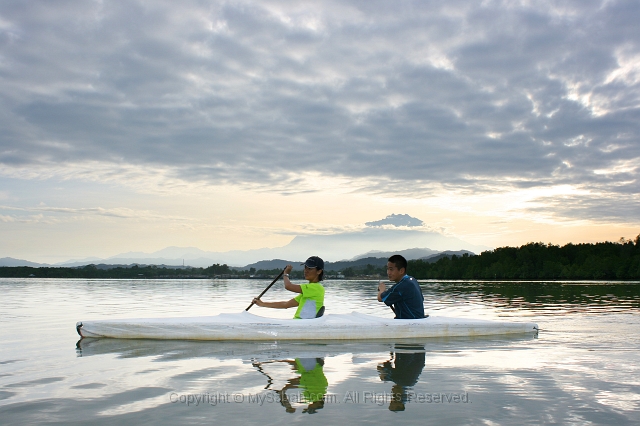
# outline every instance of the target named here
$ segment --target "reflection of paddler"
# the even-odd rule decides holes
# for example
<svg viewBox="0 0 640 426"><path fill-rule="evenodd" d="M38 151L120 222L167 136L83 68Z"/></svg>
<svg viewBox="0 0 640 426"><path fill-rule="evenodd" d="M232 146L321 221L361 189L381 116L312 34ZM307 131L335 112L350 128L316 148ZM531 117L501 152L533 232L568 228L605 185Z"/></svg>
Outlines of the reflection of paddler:
<svg viewBox="0 0 640 426"><path fill-rule="evenodd" d="M328 382L323 370L324 361L320 358L296 358L295 361L296 369L300 376L299 382L300 386L303 390L303 396L307 402L316 402L322 400L327 392Z"/></svg>
<svg viewBox="0 0 640 426"><path fill-rule="evenodd" d="M407 390L416 384L425 364L425 357L424 348L420 348L421 352L401 352L391 353L391 359L385 362L377 367L381 380L394 382L395 384L392 388L392 396L389 407L390 411L404 411L407 398Z"/></svg>
<svg viewBox="0 0 640 426"><path fill-rule="evenodd" d="M275 390L279 395L281 404L289 414L296 411L286 393L290 389L302 389L300 401L310 404L302 411L311 414L324 407L324 399L328 386L328 381L323 371L324 361L322 358L297 358L294 360L281 360L272 362L281 362L289 364L300 376L287 380L287 384L281 390ZM273 380L262 368L262 363L253 363L255 367L269 378L269 388Z"/></svg>

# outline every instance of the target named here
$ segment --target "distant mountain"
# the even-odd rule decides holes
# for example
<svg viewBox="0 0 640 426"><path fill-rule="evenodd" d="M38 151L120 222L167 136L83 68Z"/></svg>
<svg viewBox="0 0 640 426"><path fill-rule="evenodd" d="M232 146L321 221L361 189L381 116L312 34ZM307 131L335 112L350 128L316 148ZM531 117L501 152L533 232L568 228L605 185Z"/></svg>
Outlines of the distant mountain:
<svg viewBox="0 0 640 426"><path fill-rule="evenodd" d="M451 257L455 255L459 257L463 256L465 254L471 255L475 255L475 253L469 251L463 250L459 251L446 251L436 254L423 258L422 259L427 261L429 263L434 263L441 259L445 257Z"/></svg>
<svg viewBox="0 0 640 426"><path fill-rule="evenodd" d="M111 257L102 262L109 263L131 264L132 263L148 265L162 265L181 266L185 266L202 267L206 267L210 266L214 263L211 259L199 258L188 259L182 258L175 259L154 257L126 258L127 257Z"/></svg>
<svg viewBox="0 0 640 426"><path fill-rule="evenodd" d="M328 262L325 266L326 271L334 271L338 272L350 267L352 268L361 266L372 265L376 267L382 267L386 266L388 257L382 257L378 258L374 257L366 257L368 258L363 258L352 261L348 261Z"/></svg>
<svg viewBox="0 0 640 426"><path fill-rule="evenodd" d="M131 268L135 266L143 267L150 266L145 264L139 263L132 264L93 264L97 270L108 270L118 268ZM153 266L158 268L175 269L188 269L188 267L183 267L182 265L178 266L167 265L161 264L154 264ZM80 266L75 268L81 268ZM82 265L85 266L87 265Z"/></svg>
<svg viewBox="0 0 640 426"><path fill-rule="evenodd" d="M208 258L217 253L213 252L208 252L195 247L181 247L171 246L151 253L137 252L130 252L124 253L108 258L111 259L116 257L121 258L155 258L178 259L182 262L182 259L191 259L200 257L203 258Z"/></svg>
<svg viewBox="0 0 640 426"><path fill-rule="evenodd" d="M70 260L62 262L57 263L51 266L71 267L88 265L89 264L95 264L103 261L103 259L96 257L86 257L88 258Z"/></svg>
<svg viewBox="0 0 640 426"><path fill-rule="evenodd" d="M434 263L444 257L450 257L454 255L461 256L466 253L471 255L475 254L466 250L456 251L437 252L428 256L422 257L408 257L405 252L414 253L415 255L419 254L419 249L410 249L405 251L392 252L387 256L385 253L384 257L367 257L349 261L329 262L325 263L325 269L329 271L341 271L347 268L351 267L351 268L369 265L369 264L378 267L386 267L389 257L394 254L401 254L408 260L424 259L429 263Z"/></svg>
<svg viewBox="0 0 640 426"><path fill-rule="evenodd" d="M26 261L28 260L17 259L9 257L0 258L0 267L17 267L22 266L37 267L41 267L48 266L50 265Z"/></svg>
<svg viewBox="0 0 640 426"><path fill-rule="evenodd" d="M274 259L272 260L265 260L249 264L243 267L233 267L233 269L240 270L249 270L254 267L257 270L261 270L284 269L287 265L291 264L294 270L301 270L304 268L300 265L304 261L291 261L279 259Z"/></svg>
<svg viewBox="0 0 640 426"><path fill-rule="evenodd" d="M411 249L397 252L391 252L388 256L384 253L384 257L364 257L353 260L349 260L334 262L325 262L325 271L341 271L349 267L356 267L365 266L370 264L376 267L385 267L389 257L393 254L401 254L408 260L423 259L430 263L434 263L444 257L461 256L465 254L473 255L475 254L467 250L453 251L435 252L430 255L422 257L408 257L401 252L409 252L415 255L420 254L422 249ZM289 264L293 265L293 270L302 270L301 261L290 261L279 259L262 261L247 265L243 267L233 267L237 270L250 270L250 268L255 268L255 270L263 270L282 269ZM431 252L433 251L426 249Z"/></svg>
<svg viewBox="0 0 640 426"><path fill-rule="evenodd" d="M475 254L467 250L437 252L428 256L422 257L415 257L416 255L422 253L421 249L409 249L403 251L384 253L385 257L361 257L354 260L348 260L333 262L325 262L325 271L341 271L349 267L354 268L370 265L377 267L384 267L390 254L401 254L407 258L407 260L412 260L420 258L425 260L429 263L434 263L444 257L450 257L454 255L461 256L464 254ZM128 263L121 261L124 259L113 258L111 263L101 263L85 261L70 262L63 265L59 264L55 265L41 264L7 257L0 259L0 267L4 266L11 267L23 266L38 267L48 267L53 266L62 267L82 267L92 263L98 269L129 268L135 265L155 265L159 267L175 268L179 269L184 268L182 264L170 264L165 262L159 263L157 258L140 258L135 262ZM282 269L287 265L291 264L294 270L302 270L302 261L292 261L280 259L259 261L242 267L232 267L232 269L239 270L249 270L253 268L256 270L263 270ZM206 261L205 267L211 266L212 262ZM414 257L405 256L408 253L413 253ZM178 258L172 261L179 262ZM202 257L199 261L205 261Z"/></svg>
<svg viewBox="0 0 640 426"><path fill-rule="evenodd" d="M357 260L363 258L371 257L382 258L388 258L395 254L400 254L408 260L412 260L429 257L440 253L440 251L428 249L429 248L412 248L414 249L409 249L394 251L370 251L364 254L356 256L349 260Z"/></svg>
<svg viewBox="0 0 640 426"><path fill-rule="evenodd" d="M137 264L181 266L206 267L216 264L226 264L230 266L242 268L260 263L256 269L273 269L281 267L263 267L261 262L275 262L274 265L280 265L286 259L299 259L298 264L308 257L314 255L320 256L327 262L337 262L367 258L388 258L391 254L400 253L408 259L422 258L445 251L459 251L464 250L475 253L490 249L489 247L471 244L457 238L445 235L428 229L421 220L405 214L392 214L383 219L366 223L361 230L327 235L309 235L297 236L288 244L282 247L216 252L205 251L194 247L169 247L151 253L137 252L127 252L107 258L89 258L58 263L57 266L81 266L89 264Z"/></svg>
<svg viewBox="0 0 640 426"><path fill-rule="evenodd" d="M330 235L298 236L285 246L276 248L266 248L246 251L208 252L192 247L171 247L152 253L129 252L103 259L63 266L78 266L91 263L110 263L129 264L133 263L181 266L184 262L185 266L206 267L216 263L239 267L249 266L270 259L297 259L300 263L313 254L322 257L326 262L350 260L357 260L364 257L386 258L395 253L401 254L410 260L429 256L447 250L464 250L476 253L486 250L488 247L473 245L452 237L448 237L438 233L406 229L366 228L362 231ZM362 247L388 247L385 251L377 249L362 253ZM255 269L274 269L261 267ZM411 250L405 247L416 247Z"/></svg>
<svg viewBox="0 0 640 426"><path fill-rule="evenodd" d="M365 225L371 227L382 227L388 225L396 227L420 227L424 225L423 221L406 214L392 214L381 220L369 222L366 222Z"/></svg>
<svg viewBox="0 0 640 426"><path fill-rule="evenodd" d="M403 228L391 228L367 227L361 231L327 235L296 236L287 246L277 250L282 254L279 258L301 258L300 254L317 255L327 260L332 261L343 259L354 259L359 253L363 253L362 248L370 247L367 256L384 257L372 251L378 251L385 254L405 251L409 247L417 247L428 248L431 252L425 252L424 256L447 250L466 250L476 253L489 249L488 247L471 244L454 237L446 236L437 232ZM297 254L293 257L289 254Z"/></svg>
<svg viewBox="0 0 640 426"><path fill-rule="evenodd" d="M339 271L347 267L362 266L369 264L376 266L384 266L387 262L387 258L380 258L368 257L350 261L325 262L325 271ZM282 269L289 264L293 266L293 270L303 270L302 261L289 261L278 259L273 259L275 260L262 261L247 265L244 267L233 267L237 270L248 270L253 267L257 270L261 270Z"/></svg>

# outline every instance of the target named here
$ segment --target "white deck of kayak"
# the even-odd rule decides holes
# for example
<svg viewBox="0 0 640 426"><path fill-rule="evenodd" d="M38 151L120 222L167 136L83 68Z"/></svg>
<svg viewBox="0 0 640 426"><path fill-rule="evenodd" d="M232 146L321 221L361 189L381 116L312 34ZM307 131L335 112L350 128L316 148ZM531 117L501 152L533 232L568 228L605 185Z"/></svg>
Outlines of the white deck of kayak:
<svg viewBox="0 0 640 426"><path fill-rule="evenodd" d="M245 311L239 313L229 313L205 317L125 319L86 321L77 322L78 333L83 337L98 337L136 339L236 340L337 340L392 339L434 337L475 336L506 334L533 333L538 331L537 324L525 322L515 322L443 317L432 317L416 320L398 320L378 317L355 312L348 314L328 314L320 318L307 320L277 319L258 316Z"/></svg>

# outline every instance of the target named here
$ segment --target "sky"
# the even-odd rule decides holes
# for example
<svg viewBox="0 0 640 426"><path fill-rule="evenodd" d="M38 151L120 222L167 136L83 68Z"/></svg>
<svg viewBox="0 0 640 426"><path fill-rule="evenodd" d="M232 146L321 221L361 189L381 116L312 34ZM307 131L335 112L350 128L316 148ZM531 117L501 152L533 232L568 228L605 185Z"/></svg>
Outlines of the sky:
<svg viewBox="0 0 640 426"><path fill-rule="evenodd" d="M169 246L197 247L211 252L285 246L296 235L321 235L357 231L392 214L406 214L423 222L422 228L488 247L517 246L532 241L560 244L635 238L640 232L640 5L635 1L287 1L162 1L109 0L1 1L0 10L0 255L47 262L92 256L105 257L128 251L151 252Z"/></svg>

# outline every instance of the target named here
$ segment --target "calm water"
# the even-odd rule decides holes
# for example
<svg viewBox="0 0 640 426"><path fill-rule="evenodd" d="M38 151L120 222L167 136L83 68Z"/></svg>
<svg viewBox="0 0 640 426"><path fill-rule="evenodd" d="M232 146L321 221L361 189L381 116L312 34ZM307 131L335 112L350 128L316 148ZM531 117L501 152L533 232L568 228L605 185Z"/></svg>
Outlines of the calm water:
<svg viewBox="0 0 640 426"><path fill-rule="evenodd" d="M288 421L309 424L543 424L639 424L640 412L640 283L552 283L424 282L425 304L430 315L535 321L542 329L538 336L437 339L413 341L287 343L215 342L86 339L77 344L76 320L112 318L193 316L242 311L269 281L217 280L42 280L0 279L0 424L281 424ZM390 310L374 300L377 282L327 281L327 313L359 312L390 317ZM294 312L253 307L254 314L288 318ZM281 287L265 295L265 300L283 300L291 297Z"/></svg>

